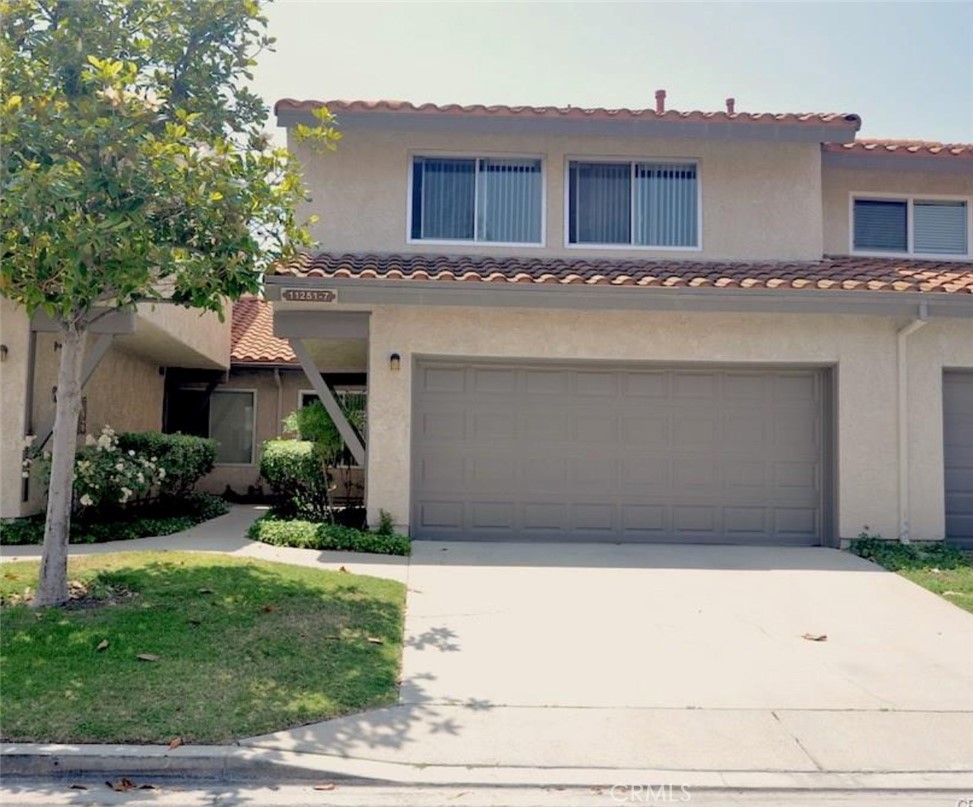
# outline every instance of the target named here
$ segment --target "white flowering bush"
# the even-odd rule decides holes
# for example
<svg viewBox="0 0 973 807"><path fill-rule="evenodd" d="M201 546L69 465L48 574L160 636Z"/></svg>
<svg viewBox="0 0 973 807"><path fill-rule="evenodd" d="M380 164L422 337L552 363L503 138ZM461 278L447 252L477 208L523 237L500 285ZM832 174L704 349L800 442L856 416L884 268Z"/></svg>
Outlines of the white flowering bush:
<svg viewBox="0 0 973 807"><path fill-rule="evenodd" d="M196 482L214 467L217 444L212 440L189 435L146 432L116 434L110 426L105 426L97 437L88 434L76 457L74 483L74 504L81 518L99 516L161 498L185 498L190 495ZM26 478L34 472L47 484L50 470L50 452L37 451L32 434L24 440L25 455L21 474Z"/></svg>
<svg viewBox="0 0 973 807"><path fill-rule="evenodd" d="M77 505L83 510L90 508L99 511L115 509L147 497L164 481L166 473L156 457L140 455L133 450L120 449L118 436L110 426L105 426L98 438L87 435L85 446L78 453L75 465L74 491Z"/></svg>

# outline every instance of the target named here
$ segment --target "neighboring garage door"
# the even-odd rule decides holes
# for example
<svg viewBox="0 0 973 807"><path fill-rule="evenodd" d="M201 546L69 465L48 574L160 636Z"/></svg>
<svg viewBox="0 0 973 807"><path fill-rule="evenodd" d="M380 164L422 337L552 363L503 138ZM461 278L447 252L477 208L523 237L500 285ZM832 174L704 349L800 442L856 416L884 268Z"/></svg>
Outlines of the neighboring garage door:
<svg viewBox="0 0 973 807"><path fill-rule="evenodd" d="M812 545L822 543L826 529L826 372L817 370L732 369L627 369L599 366L502 365L424 360L417 365L414 386L413 455L413 536L420 538L493 540L654 541Z"/></svg>
<svg viewBox="0 0 973 807"><path fill-rule="evenodd" d="M943 380L946 535L947 539L968 546L973 546L973 372L946 372Z"/></svg>

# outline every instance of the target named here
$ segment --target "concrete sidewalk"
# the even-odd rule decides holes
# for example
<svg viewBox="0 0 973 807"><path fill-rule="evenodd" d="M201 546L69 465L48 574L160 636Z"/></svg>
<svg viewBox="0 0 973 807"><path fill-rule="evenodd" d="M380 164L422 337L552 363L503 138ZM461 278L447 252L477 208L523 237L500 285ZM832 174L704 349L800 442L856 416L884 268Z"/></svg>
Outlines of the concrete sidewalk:
<svg viewBox="0 0 973 807"><path fill-rule="evenodd" d="M274 546L251 540L246 537L247 528L269 508L265 506L243 505L232 505L228 514L194 526L187 530L170 535L96 544L72 544L69 548L70 557L129 551L193 551L222 553L238 557L247 557L321 569L336 570L343 566L351 573L393 579L404 582L407 576L409 558L349 552L324 551ZM35 560L41 558L41 547L37 545L0 547L0 561Z"/></svg>

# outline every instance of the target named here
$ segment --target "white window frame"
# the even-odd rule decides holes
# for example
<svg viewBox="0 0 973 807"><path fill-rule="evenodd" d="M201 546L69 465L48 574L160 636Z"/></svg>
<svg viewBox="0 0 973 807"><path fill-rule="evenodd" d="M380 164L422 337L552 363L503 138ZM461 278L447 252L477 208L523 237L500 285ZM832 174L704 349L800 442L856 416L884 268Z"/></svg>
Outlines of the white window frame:
<svg viewBox="0 0 973 807"><path fill-rule="evenodd" d="M368 395L368 389L367 385L354 384L346 385L335 385L334 392L359 392ZM297 396L297 409L303 408L305 396L313 396L320 400L320 397L316 391L312 389L299 389ZM360 465L356 459L353 458L352 464L347 467L355 469L363 468L364 466Z"/></svg>
<svg viewBox="0 0 973 807"><path fill-rule="evenodd" d="M251 434L250 457L250 462L244 463L238 463L218 462L214 463L215 467L254 467L258 464L256 460L257 456L256 448L257 434L257 420L258 390L254 388L220 387L218 386L211 391L210 400L215 393L249 393L252 398ZM208 432L211 436L211 424L208 419L207 424Z"/></svg>
<svg viewBox="0 0 973 807"><path fill-rule="evenodd" d="M416 149L407 152L407 178L406 221L405 240L408 245L456 245L461 246L529 248L534 249L546 247L547 233L547 162L544 155L538 154L491 152L460 152ZM540 160L541 196L541 217L540 230L541 240L537 242L505 242L470 239L416 239L412 237L413 211L413 190L414 160L418 157L476 160L499 159ZM475 236L479 201L476 192L474 198L474 234Z"/></svg>
<svg viewBox="0 0 973 807"><path fill-rule="evenodd" d="M911 258L921 260L954 261L967 261L973 258L973 197L960 195L851 191L849 195L848 210L848 254L869 257ZM967 252L963 254L921 253L914 252L914 205L916 201L953 201L966 203L967 221ZM855 201L860 200L866 201L871 199L906 202L907 208L907 252L902 252L867 250L856 250L854 241L855 210Z"/></svg>
<svg viewBox="0 0 973 807"><path fill-rule="evenodd" d="M602 250L656 252L702 252L704 240L703 234L702 177L702 162L699 158L611 156L566 155L564 159L563 194L564 219L563 224L563 240L565 249L578 250ZM570 166L572 162L603 163L629 163L632 180L630 184L630 233L635 233L635 184L634 179L635 165L639 163L672 164L692 164L696 166L697 188L697 246L663 246L641 245L633 243L619 244L570 243Z"/></svg>

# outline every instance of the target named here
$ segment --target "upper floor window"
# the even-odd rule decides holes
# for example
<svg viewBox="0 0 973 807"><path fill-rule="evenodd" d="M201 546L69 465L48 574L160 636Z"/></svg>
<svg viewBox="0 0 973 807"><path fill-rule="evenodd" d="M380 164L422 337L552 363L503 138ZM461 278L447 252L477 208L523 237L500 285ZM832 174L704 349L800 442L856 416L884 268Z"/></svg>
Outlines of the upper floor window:
<svg viewBox="0 0 973 807"><path fill-rule="evenodd" d="M925 255L955 255L966 256L969 252L969 208L966 200L939 200L906 197L908 198L854 198L853 203L852 247L854 251Z"/></svg>
<svg viewBox="0 0 973 807"><path fill-rule="evenodd" d="M542 177L541 160L513 158L459 158L415 157L412 165L411 240L454 241L520 244L540 244L542 240Z"/></svg>
<svg viewBox="0 0 973 807"><path fill-rule="evenodd" d="M696 163L571 161L569 165L568 197L568 240L569 244L614 245L663 248L699 248L699 212L697 167Z"/></svg>

